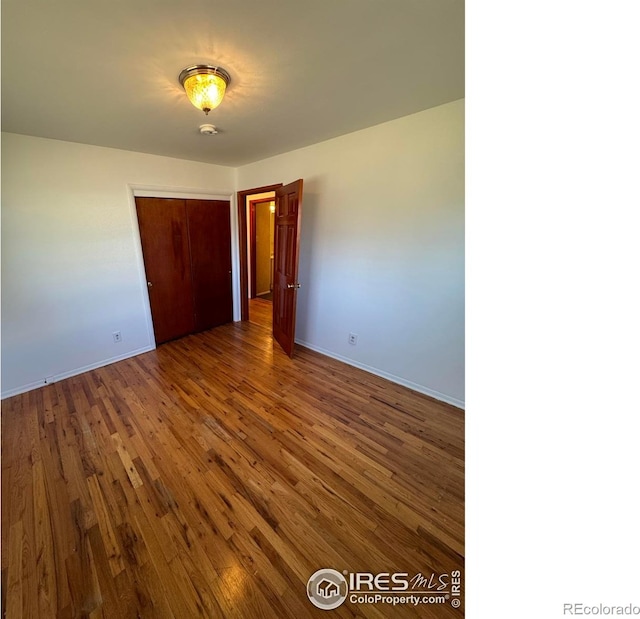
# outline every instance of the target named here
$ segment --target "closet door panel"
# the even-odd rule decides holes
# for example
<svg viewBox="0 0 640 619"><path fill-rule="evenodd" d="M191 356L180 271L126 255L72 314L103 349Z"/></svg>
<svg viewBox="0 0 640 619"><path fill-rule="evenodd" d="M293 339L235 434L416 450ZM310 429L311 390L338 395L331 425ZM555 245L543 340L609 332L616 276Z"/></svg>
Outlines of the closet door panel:
<svg viewBox="0 0 640 619"><path fill-rule="evenodd" d="M139 226L155 337L157 345L193 332L195 327L192 279L187 222L185 214L185 201L180 199L137 198L136 203Z"/></svg>
<svg viewBox="0 0 640 619"><path fill-rule="evenodd" d="M192 280L195 315L195 331L201 331L232 321L230 221L230 202L213 200L185 200L190 243Z"/></svg>

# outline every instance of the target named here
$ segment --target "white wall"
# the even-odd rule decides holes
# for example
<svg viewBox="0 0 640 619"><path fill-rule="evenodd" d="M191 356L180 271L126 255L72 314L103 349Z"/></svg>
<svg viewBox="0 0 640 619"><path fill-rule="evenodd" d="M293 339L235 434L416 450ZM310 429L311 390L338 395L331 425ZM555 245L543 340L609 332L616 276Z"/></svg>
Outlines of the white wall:
<svg viewBox="0 0 640 619"><path fill-rule="evenodd" d="M170 193L185 192L229 197L235 190L236 170L220 166L5 133L2 142L2 396L42 385L46 377L59 378L152 348L154 344L148 325L148 298L140 266L139 243L131 186L171 188ZM113 342L112 331L121 330L123 341L117 344Z"/></svg>
<svg viewBox="0 0 640 619"><path fill-rule="evenodd" d="M2 397L42 385L48 376L57 379L147 350L153 346L132 193L132 186L165 189L165 195L194 194L229 197L237 190L305 178L296 340L307 346L458 405L464 402L464 101L458 101L237 169L162 157L11 134L2 135ZM237 276L237 215L232 197L233 269ZM239 319L239 282L234 277L234 318ZM359 334L355 348L347 343L348 332ZM115 345L111 332L121 330L124 341Z"/></svg>
<svg viewBox="0 0 640 619"><path fill-rule="evenodd" d="M464 400L464 101L461 100L243 167L238 170L239 189L304 179L299 295L296 340L313 348L461 406ZM347 343L349 331L359 335L356 347Z"/></svg>

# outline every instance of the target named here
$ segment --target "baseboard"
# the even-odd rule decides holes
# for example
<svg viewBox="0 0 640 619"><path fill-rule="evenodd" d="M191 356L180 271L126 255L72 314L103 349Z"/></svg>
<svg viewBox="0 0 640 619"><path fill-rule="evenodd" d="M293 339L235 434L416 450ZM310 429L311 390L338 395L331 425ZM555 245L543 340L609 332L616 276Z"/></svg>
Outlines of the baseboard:
<svg viewBox="0 0 640 619"><path fill-rule="evenodd" d="M324 355L365 371L433 398L454 406L463 410L465 409L465 402L434 390L412 382L379 369L353 360L302 340L296 339L295 343Z"/></svg>
<svg viewBox="0 0 640 619"><path fill-rule="evenodd" d="M394 375L379 369L353 360L302 340L296 339L297 344L329 357L358 368L385 379L464 410L465 402ZM151 345L129 352L125 354L52 376L42 380L26 384L16 388L2 392L0 398L3 399L24 393L67 378L145 353L155 349L155 346Z"/></svg>
<svg viewBox="0 0 640 619"><path fill-rule="evenodd" d="M155 349L155 345L151 345L131 351L122 355L110 358L102 361L48 377L39 381L26 384L19 387L2 392L1 399L5 399L17 395L45 386L45 385L60 381L83 373L89 371L148 352Z"/></svg>

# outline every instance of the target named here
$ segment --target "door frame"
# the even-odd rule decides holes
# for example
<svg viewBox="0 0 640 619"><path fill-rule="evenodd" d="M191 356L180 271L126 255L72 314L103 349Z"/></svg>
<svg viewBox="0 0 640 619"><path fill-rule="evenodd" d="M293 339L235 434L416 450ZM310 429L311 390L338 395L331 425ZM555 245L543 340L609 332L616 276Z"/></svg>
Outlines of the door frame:
<svg viewBox="0 0 640 619"><path fill-rule="evenodd" d="M240 302L241 314L241 321L249 321L248 277L247 237L248 233L247 210L247 198L249 195L269 192L283 186L283 182L272 185L254 188L237 192L238 237L239 247Z"/></svg>
<svg viewBox="0 0 640 619"><path fill-rule="evenodd" d="M143 300L145 317L148 339L148 344L140 351L154 350L156 346L147 281L135 200L136 197L149 197L187 199L222 200L230 202L231 230L232 268L233 272L234 233L233 208L234 194L223 191L204 191L200 188L192 188L135 184L127 183L130 219L132 225L135 257L137 265L139 284Z"/></svg>

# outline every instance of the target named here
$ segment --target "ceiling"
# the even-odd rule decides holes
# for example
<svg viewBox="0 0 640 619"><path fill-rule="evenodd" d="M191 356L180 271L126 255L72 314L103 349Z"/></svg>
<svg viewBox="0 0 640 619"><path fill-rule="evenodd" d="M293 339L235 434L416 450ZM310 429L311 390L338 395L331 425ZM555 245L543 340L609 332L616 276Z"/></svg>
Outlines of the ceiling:
<svg viewBox="0 0 640 619"><path fill-rule="evenodd" d="M239 166L462 98L464 94L464 0L161 0L119 0L98 3L81 0L2 0L2 127L4 131L232 166ZM219 64L231 74L231 82L221 106L206 116L191 105L177 79L182 68L194 64ZM201 136L199 124L214 123L220 131L216 136Z"/></svg>

